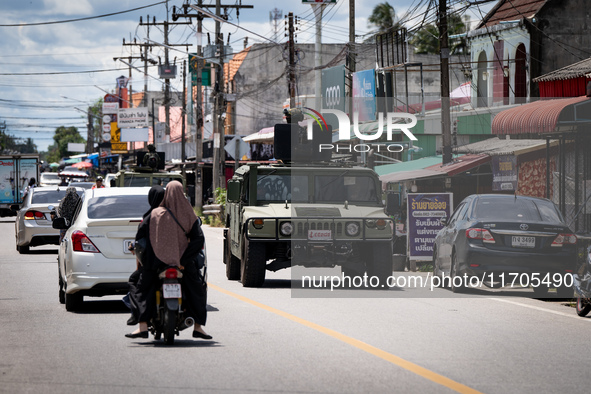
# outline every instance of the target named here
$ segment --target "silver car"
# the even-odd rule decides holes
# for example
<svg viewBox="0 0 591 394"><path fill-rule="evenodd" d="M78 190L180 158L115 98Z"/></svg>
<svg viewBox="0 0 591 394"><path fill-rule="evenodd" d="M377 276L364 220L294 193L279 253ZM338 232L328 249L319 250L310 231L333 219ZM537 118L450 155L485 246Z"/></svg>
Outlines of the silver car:
<svg viewBox="0 0 591 394"><path fill-rule="evenodd" d="M57 207L60 201L65 195L67 187L51 186L46 187L37 187L30 190L18 211L15 223L16 248L21 254L28 253L30 247L51 244L58 245L59 237L59 230L52 228L52 222L50 216L50 205ZM77 192L81 195L84 189L76 188ZM18 209L18 204L14 208Z"/></svg>

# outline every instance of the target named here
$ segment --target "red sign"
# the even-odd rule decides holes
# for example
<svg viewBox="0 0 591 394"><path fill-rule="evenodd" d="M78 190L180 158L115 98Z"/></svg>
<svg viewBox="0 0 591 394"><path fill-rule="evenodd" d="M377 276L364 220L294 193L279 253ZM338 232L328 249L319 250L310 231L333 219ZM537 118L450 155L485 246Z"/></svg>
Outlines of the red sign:
<svg viewBox="0 0 591 394"><path fill-rule="evenodd" d="M104 97L104 102L114 103L118 103L119 101L119 97L115 95L111 94L106 94Z"/></svg>

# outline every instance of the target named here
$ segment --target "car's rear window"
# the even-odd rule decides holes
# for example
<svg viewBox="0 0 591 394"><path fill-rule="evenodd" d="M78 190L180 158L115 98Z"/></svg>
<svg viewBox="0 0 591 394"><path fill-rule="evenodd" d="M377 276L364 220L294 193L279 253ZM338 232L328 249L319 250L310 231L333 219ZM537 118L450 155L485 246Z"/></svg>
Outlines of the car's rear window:
<svg viewBox="0 0 591 394"><path fill-rule="evenodd" d="M42 180L58 180L59 178L57 173L43 173L41 176Z"/></svg>
<svg viewBox="0 0 591 394"><path fill-rule="evenodd" d="M93 219L131 218L135 218L142 217L145 212L150 208L147 195L119 195L115 196L96 197L89 200L88 205L88 218Z"/></svg>
<svg viewBox="0 0 591 394"><path fill-rule="evenodd" d="M66 192L66 188L58 190L50 190L44 191L34 190L31 203L34 204L46 204L57 203L65 196ZM79 196L82 192L78 192Z"/></svg>
<svg viewBox="0 0 591 394"><path fill-rule="evenodd" d="M490 197L492 198L484 197L478 200L474 212L474 217L478 219L510 220L521 221L540 221L558 223L563 222L562 218L552 202L541 200L532 200L512 197L506 198Z"/></svg>

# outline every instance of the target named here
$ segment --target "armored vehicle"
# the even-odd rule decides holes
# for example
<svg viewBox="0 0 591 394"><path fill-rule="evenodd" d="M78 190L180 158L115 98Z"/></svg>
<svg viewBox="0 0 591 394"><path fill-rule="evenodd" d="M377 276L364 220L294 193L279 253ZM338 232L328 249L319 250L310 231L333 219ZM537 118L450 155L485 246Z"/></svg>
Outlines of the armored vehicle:
<svg viewBox="0 0 591 394"><path fill-rule="evenodd" d="M131 170L120 170L115 176L115 187L135 187L160 185L164 187L172 180L176 180L180 182L185 186L185 180L180 172L168 172L153 170L149 168L140 167L136 167Z"/></svg>
<svg viewBox="0 0 591 394"><path fill-rule="evenodd" d="M267 270L275 271L292 266L317 267L331 267L340 266L344 275L360 275L377 276L382 284L392 272L393 223L386 214L382 200L381 184L376 173L369 168L337 165L327 163L297 166L248 164L240 167L228 184L224 237L224 260L227 278L231 280L241 280L244 287L259 287L263 285Z"/></svg>

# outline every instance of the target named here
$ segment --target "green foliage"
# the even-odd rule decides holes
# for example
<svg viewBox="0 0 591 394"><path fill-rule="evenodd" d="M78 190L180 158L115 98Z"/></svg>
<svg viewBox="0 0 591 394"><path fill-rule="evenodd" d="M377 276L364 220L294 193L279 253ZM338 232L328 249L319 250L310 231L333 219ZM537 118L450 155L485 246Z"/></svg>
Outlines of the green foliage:
<svg viewBox="0 0 591 394"><path fill-rule="evenodd" d="M53 138L55 143L49 147L48 162L58 162L64 157L68 157L74 153L67 150L68 143L86 143L85 139L80 135L76 127L69 127L61 126L56 129L55 134Z"/></svg>
<svg viewBox="0 0 591 394"><path fill-rule="evenodd" d="M372 13L368 19L368 27L373 28L377 28L377 33L382 33L387 31L393 28L397 29L401 27L397 20L396 13L393 7L388 2L384 2L376 5L373 10Z"/></svg>
<svg viewBox="0 0 591 394"><path fill-rule="evenodd" d="M429 24L415 32L409 43L415 47L415 53L420 54L439 54L439 28L434 24ZM448 35L451 36L467 32L467 27L460 16L456 14L448 15ZM468 54L468 49L466 41L466 37L459 37L455 38L449 39L450 54Z"/></svg>
<svg viewBox="0 0 591 394"><path fill-rule="evenodd" d="M7 134L0 130L0 152L22 153L24 154L37 153L37 147L34 143L32 138L27 138L24 144L21 139L18 139L12 136Z"/></svg>
<svg viewBox="0 0 591 394"><path fill-rule="evenodd" d="M220 204L224 207L225 207L227 198L227 190L224 188L219 187L215 189L214 194L215 200L215 204Z"/></svg>
<svg viewBox="0 0 591 394"><path fill-rule="evenodd" d="M418 267L418 271L421 272L433 272L434 267L433 265L429 263L424 263L426 264L423 264Z"/></svg>

